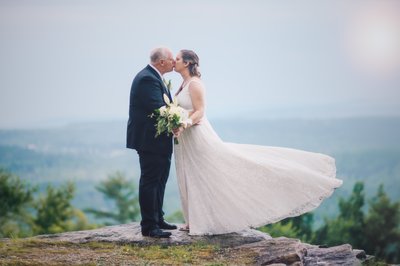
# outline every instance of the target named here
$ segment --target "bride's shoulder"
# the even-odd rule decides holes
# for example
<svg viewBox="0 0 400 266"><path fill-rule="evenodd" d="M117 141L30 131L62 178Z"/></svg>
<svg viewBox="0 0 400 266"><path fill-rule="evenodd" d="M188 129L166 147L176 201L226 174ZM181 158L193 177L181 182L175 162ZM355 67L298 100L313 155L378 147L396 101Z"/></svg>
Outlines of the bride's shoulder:
<svg viewBox="0 0 400 266"><path fill-rule="evenodd" d="M203 84L200 79L196 79L198 80L193 80L189 85L188 92L192 99L195 98L200 98L204 97L205 93L205 90Z"/></svg>
<svg viewBox="0 0 400 266"><path fill-rule="evenodd" d="M188 83L189 90L196 89L204 89L204 85L201 79L197 77L193 77L190 81L189 85Z"/></svg>

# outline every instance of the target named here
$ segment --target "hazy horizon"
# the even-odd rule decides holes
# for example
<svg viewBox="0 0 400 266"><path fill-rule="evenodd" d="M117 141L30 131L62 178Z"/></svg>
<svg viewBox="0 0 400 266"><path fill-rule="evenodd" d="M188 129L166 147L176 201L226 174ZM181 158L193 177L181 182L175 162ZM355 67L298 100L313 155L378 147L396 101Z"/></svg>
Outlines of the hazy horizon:
<svg viewBox="0 0 400 266"><path fill-rule="evenodd" d="M353 120L376 119L382 120L389 119L400 119L400 115L364 115L342 116L321 117L315 116L314 117L308 116L291 116L271 117L259 116L261 117L253 116L233 116L206 116L214 126L215 123L232 121L245 122L247 123L252 121L257 124L261 121L270 122L275 122L302 121L308 122L313 121L342 121ZM104 124L123 123L127 122L127 118L103 118L79 119L73 118L75 119L66 119L56 120L42 121L33 125L9 126L0 127L0 131L27 130L42 130L62 128L67 128L73 126L81 126L97 124Z"/></svg>
<svg viewBox="0 0 400 266"><path fill-rule="evenodd" d="M176 53L183 48L193 49L200 56L200 66L207 93L207 115L211 118L233 118L237 117L277 119L293 118L320 119L372 116L400 116L400 3L394 0L376 1L321 1L313 0L301 2L264 1L258 0L247 3L239 1L206 1L191 3L174 0L167 2L152 0L145 3L96 1L61 1L39 0L34 2L5 0L0 2L0 71L0 128L32 128L54 126L83 121L126 120L128 115L129 94L131 82L135 74L147 65L149 51L155 46L166 45ZM182 80L177 73L169 73L164 76L172 81L175 92Z"/></svg>

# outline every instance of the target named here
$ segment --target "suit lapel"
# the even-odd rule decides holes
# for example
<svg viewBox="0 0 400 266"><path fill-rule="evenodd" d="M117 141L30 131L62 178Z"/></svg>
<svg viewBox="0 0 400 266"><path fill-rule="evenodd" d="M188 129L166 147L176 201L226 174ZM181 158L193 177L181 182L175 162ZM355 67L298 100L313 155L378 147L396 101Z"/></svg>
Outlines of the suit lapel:
<svg viewBox="0 0 400 266"><path fill-rule="evenodd" d="M169 98L172 103L172 98L169 90L166 86L166 85L158 73L149 65L147 65L147 69L153 73L160 82L162 86L163 90L163 91Z"/></svg>

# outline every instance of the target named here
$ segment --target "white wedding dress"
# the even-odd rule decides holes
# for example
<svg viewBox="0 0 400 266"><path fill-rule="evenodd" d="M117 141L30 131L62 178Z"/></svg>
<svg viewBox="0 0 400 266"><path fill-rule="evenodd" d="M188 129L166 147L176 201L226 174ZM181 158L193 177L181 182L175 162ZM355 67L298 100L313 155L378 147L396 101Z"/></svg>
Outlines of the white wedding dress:
<svg viewBox="0 0 400 266"><path fill-rule="evenodd" d="M236 232L251 227L256 227L276 222L288 217L297 216L314 209L338 187L342 184L341 180L335 178L336 172L334 159L326 155L287 148L227 143L222 141L213 129L205 115L199 124L184 130L178 139L180 143L174 146L176 170L184 217L190 228L189 235L209 235ZM191 80L181 91L177 97L179 105L190 112L193 108L188 87L191 82L201 82Z"/></svg>

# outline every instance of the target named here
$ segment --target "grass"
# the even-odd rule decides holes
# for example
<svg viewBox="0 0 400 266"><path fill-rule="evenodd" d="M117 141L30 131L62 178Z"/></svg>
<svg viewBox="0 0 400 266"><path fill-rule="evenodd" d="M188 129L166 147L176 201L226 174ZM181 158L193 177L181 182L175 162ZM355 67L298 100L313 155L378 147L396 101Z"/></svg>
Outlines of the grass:
<svg viewBox="0 0 400 266"><path fill-rule="evenodd" d="M252 254L234 252L228 248L223 248L213 245L202 244L202 243L187 245L168 246L162 245L143 246L135 245L120 245L112 243L98 242L93 242L82 244L33 239L14 239L0 240L0 265L109 265L184 265L191 264L215 266L220 265L240 265L253 264L254 262Z"/></svg>

